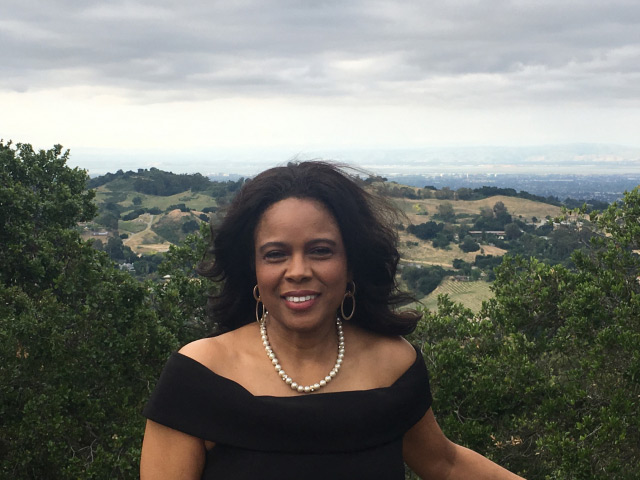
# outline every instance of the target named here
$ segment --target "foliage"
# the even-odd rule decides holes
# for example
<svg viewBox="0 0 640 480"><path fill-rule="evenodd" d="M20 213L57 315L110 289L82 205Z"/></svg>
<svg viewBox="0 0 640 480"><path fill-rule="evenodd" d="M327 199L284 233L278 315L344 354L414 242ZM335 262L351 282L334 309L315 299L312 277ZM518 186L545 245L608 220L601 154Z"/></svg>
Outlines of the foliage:
<svg viewBox="0 0 640 480"><path fill-rule="evenodd" d="M462 251L465 252L474 252L480 250L480 245L470 236L466 236L460 244L459 246Z"/></svg>
<svg viewBox="0 0 640 480"><path fill-rule="evenodd" d="M124 245L123 240L120 236L116 237L109 237L108 241L101 249L113 260L120 263L124 262L131 263L138 260L137 255L128 246Z"/></svg>
<svg viewBox="0 0 640 480"><path fill-rule="evenodd" d="M433 239L436 235L442 231L444 227L444 223L438 223L433 221L429 221L424 223L416 225L409 225L407 228L407 232L410 233L423 240L428 240Z"/></svg>
<svg viewBox="0 0 640 480"><path fill-rule="evenodd" d="M93 192L85 192L86 172L66 166L67 156L58 145L51 150L36 152L28 145L0 144L2 239L0 243L0 257L3 267L0 271L0 477L73 479L136 478L143 421L140 412L169 352L178 346L178 336L171 330L174 326L155 313L149 293L150 285L137 282L128 273L120 272L104 253L81 241L74 227L76 222L90 220L95 211L92 201Z"/></svg>
<svg viewBox="0 0 640 480"><path fill-rule="evenodd" d="M191 219L182 224L181 229L183 232L187 234L199 230L201 222L199 222L193 219Z"/></svg>
<svg viewBox="0 0 640 480"><path fill-rule="evenodd" d="M121 217L123 221L129 221L138 218L139 216L144 214L147 210L144 208L139 208L127 213L127 214ZM135 197L138 198L140 197Z"/></svg>
<svg viewBox="0 0 640 480"><path fill-rule="evenodd" d="M482 214L478 217L474 223L474 229L478 230L493 231L503 231L506 225L512 223L512 218L503 202L498 201L494 206L492 210L483 210Z"/></svg>
<svg viewBox="0 0 640 480"><path fill-rule="evenodd" d="M471 266L468 262L466 262L461 259L454 259L452 263L453 267L456 269L462 269L469 270L470 272Z"/></svg>
<svg viewBox="0 0 640 480"><path fill-rule="evenodd" d="M56 279L57 289L49 289L28 296L21 287L0 285L0 349L2 357L0 371L0 431L0 475L4 478L135 478L144 419L139 415L168 351L178 346L174 337L157 319L146 298L146 288L126 274L115 269L105 256L86 246L76 255L76 267Z"/></svg>
<svg viewBox="0 0 640 480"><path fill-rule="evenodd" d="M170 196L190 190L192 192L205 192L215 198L226 197L235 193L245 180L241 177L238 181L213 182L199 173L191 174L175 174L154 168L150 169L139 169L135 172L119 170L115 173L108 173L102 176L91 178L87 183L87 188L92 189L107 185L121 190L125 189L145 195ZM127 198L115 193L109 196L112 202L122 202ZM143 199L138 195L132 198L132 204L138 206L143 203Z"/></svg>
<svg viewBox="0 0 640 480"><path fill-rule="evenodd" d="M512 188L503 188L492 186L484 186L479 188L473 189L473 199L486 198L501 195L501 196L516 197L534 201L542 202L557 206L561 204L555 197L544 197L536 195L523 191L518 192Z"/></svg>
<svg viewBox="0 0 640 480"><path fill-rule="evenodd" d="M454 237L448 233L440 232L435 237L432 242L434 248L447 249Z"/></svg>
<svg viewBox="0 0 640 480"><path fill-rule="evenodd" d="M517 223L510 223L505 225L505 234L506 236L509 240L513 240L521 237L523 232L522 231L520 227Z"/></svg>
<svg viewBox="0 0 640 480"><path fill-rule="evenodd" d="M90 220L95 215L94 194L84 190L86 174L83 170L69 168L65 165L69 155L68 151L63 153L60 144L50 150L35 152L29 144L17 144L15 148L9 143L0 142L0 238L0 282L6 285L24 285L29 292L52 286L52 281L65 270L71 260L64 246L75 247L77 243L76 235L70 230L79 222Z"/></svg>
<svg viewBox="0 0 640 480"><path fill-rule="evenodd" d="M171 245L158 269L161 276L169 276L164 283L155 286L152 292L154 307L158 314L170 327L171 331L176 334L178 342L182 345L199 338L210 335L214 329L214 325L207 316L206 305L208 295L213 292L214 287L206 280L196 274L197 266L206 253L210 234L206 224L201 224L199 231L188 235L180 246Z"/></svg>
<svg viewBox="0 0 640 480"><path fill-rule="evenodd" d="M455 212L453 206L450 202L443 202L438 205L437 210L437 214L433 216L436 217L446 222L455 222L456 217Z"/></svg>
<svg viewBox="0 0 640 480"><path fill-rule="evenodd" d="M600 215L590 215L602 232L590 241L590 250L578 250L573 255L575 269L546 264L534 259L505 257L496 271L493 299L486 303L477 315L442 296L437 312L428 312L411 340L422 345L425 358L430 369L435 400L434 410L446 434L455 441L477 450L529 479L637 479L637 459L640 455L640 334L640 221L640 192L636 189L626 194L622 203L613 205Z"/></svg>
<svg viewBox="0 0 640 480"><path fill-rule="evenodd" d="M184 242L187 234L198 230L202 221L192 214L174 217L168 216L162 217L150 227L153 231L167 241L175 245Z"/></svg>
<svg viewBox="0 0 640 480"><path fill-rule="evenodd" d="M405 281L410 289L422 295L427 295L431 292L436 289L442 280L448 272L439 266L419 267L404 267L402 270L401 278Z"/></svg>
<svg viewBox="0 0 640 480"><path fill-rule="evenodd" d="M153 195L168 196L185 191L190 189L195 192L205 190L209 185L209 180L200 174L180 174L180 175L162 171L156 168L152 168L148 170L139 169L137 173L130 171L125 173L120 170L115 174L110 174L90 180L88 184L89 188L95 188L120 178L126 179L133 178L133 186L135 191L140 193Z"/></svg>

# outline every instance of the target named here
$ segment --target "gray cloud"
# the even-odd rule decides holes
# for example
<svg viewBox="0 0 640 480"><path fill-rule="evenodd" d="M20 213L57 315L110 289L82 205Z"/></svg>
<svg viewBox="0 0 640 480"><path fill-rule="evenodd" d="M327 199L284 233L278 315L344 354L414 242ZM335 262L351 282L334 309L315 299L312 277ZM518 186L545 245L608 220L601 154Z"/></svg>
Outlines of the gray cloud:
<svg viewBox="0 0 640 480"><path fill-rule="evenodd" d="M154 2L49 0L9 0L0 5L0 88L18 91L78 85L117 87L142 102L182 99L215 98L229 95L346 97L355 96L373 101L456 104L481 106L491 102L564 102L615 103L637 107L640 99L640 4L636 1L482 1L422 2L267 0L200 2L163 0Z"/></svg>

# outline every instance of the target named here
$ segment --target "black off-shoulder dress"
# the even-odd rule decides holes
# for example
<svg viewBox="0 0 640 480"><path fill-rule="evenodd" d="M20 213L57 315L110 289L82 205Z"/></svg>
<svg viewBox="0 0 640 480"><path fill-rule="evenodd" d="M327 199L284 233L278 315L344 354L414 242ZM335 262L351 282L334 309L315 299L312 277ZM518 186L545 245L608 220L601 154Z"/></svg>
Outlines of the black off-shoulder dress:
<svg viewBox="0 0 640 480"><path fill-rule="evenodd" d="M208 452L202 479L246 480L331 479L360 479L403 480L402 436L427 412L432 402L427 371L421 353L417 351L416 361L391 386L367 390L321 393L289 397L255 396L236 382L216 374L200 363L179 353L172 354L143 413L148 419L199 438L215 442L216 446Z"/></svg>

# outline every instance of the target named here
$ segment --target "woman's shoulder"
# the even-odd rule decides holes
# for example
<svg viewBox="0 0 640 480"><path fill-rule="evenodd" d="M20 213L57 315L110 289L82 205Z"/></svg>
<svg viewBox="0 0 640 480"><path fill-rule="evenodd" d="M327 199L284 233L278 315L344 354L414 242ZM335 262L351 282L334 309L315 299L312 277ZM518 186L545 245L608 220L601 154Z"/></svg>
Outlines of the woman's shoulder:
<svg viewBox="0 0 640 480"><path fill-rule="evenodd" d="M227 365L232 358L237 357L238 353L242 350L242 346L247 344L246 340L248 335L257 335L252 331L257 328L253 325L246 325L235 330L213 337L203 338L189 343L184 346L177 352L202 364L213 371L218 370L220 365Z"/></svg>
<svg viewBox="0 0 640 480"><path fill-rule="evenodd" d="M357 353L358 363L361 368L367 366L382 385L390 385L407 371L416 361L417 350L406 340L402 336L384 335L353 326L352 330L353 347Z"/></svg>

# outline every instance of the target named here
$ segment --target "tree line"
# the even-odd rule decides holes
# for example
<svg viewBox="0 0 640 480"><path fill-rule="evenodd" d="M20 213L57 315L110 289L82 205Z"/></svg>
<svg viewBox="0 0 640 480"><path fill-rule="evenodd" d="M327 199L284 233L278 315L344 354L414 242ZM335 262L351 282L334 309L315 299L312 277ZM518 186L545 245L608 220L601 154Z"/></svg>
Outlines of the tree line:
<svg viewBox="0 0 640 480"><path fill-rule="evenodd" d="M596 199L582 200L567 198L563 201L554 196L545 197L510 188L490 186L484 186L476 188L461 187L455 190L445 186L439 189L433 186L427 185L422 188L411 187L393 182L388 182L386 178L378 176L366 178L365 183L374 186L378 194L391 197L413 199L426 199L433 198L443 200L479 200L497 196L511 197L546 203L557 206L564 206L568 208L577 208L585 205L587 211L600 210L607 207L608 203Z"/></svg>
<svg viewBox="0 0 640 480"><path fill-rule="evenodd" d="M139 169L135 172L119 170L114 173L110 173L88 179L86 184L88 189L94 189L112 182L119 182L126 185L132 190L138 193L159 196L169 196L190 190L194 192L203 192L217 198L236 191L244 182L244 177L236 181L220 182L214 182L199 173L189 174L177 174L152 167L148 169Z"/></svg>

